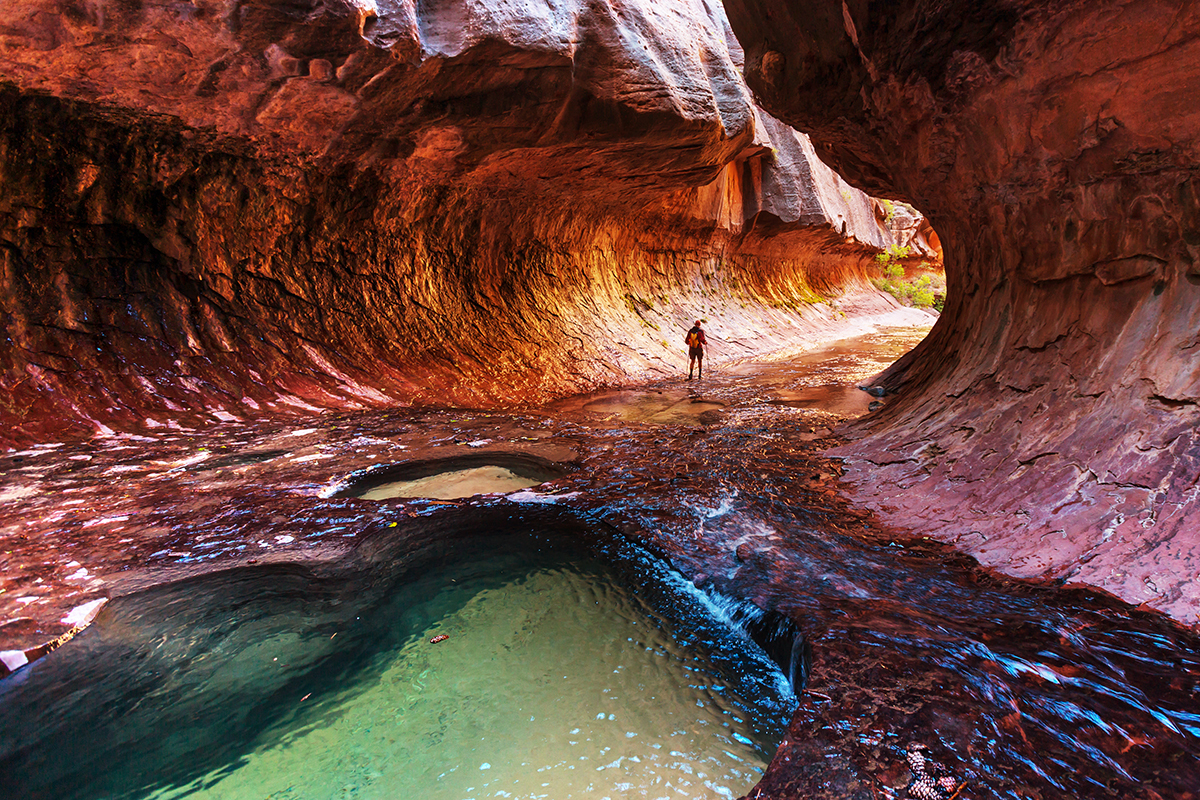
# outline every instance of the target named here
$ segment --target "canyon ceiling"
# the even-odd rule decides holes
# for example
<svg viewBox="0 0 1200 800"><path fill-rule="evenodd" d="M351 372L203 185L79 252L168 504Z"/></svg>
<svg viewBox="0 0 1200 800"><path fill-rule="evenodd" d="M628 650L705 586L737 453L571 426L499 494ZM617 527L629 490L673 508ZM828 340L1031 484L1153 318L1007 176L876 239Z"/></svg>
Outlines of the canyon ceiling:
<svg viewBox="0 0 1200 800"><path fill-rule="evenodd" d="M835 299L802 315L782 313L865 285L874 254L897 235L880 226L872 202L814 157L814 152L861 190L915 204L934 224L945 252L949 304L930 337L879 381L894 394L837 454L849 463L850 492L888 524L944 539L1011 574L1088 583L1195 624L1200 600L1189 579L1200 565L1195 437L1200 279L1200 205L1195 170L1200 119L1200 10L1181 2L742 1L653 3L346 0L299 2L43 2L0 4L0 288L5 337L0 442L9 445L158 425L415 403L510 406L665 372L678 356L677 327L701 308L731 357L785 348L840 310Z"/></svg>

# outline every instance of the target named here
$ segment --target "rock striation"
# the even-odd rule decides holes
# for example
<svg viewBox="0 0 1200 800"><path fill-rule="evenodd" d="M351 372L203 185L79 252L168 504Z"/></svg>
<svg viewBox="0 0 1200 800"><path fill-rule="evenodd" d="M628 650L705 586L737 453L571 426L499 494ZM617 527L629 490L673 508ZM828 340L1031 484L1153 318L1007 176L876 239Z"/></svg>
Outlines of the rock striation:
<svg viewBox="0 0 1200 800"><path fill-rule="evenodd" d="M14 445L44 437L393 404L512 405L676 369L682 332L697 314L712 314L718 359L788 347L832 324L840 312L823 300L864 285L871 256L901 236L879 224L870 200L816 159L809 140L756 107L741 76L742 53L719 6L697 0L662 4L414 2L113 2L7 4L0 11L0 293L7 346L1 352L0 443Z"/></svg>
<svg viewBox="0 0 1200 800"><path fill-rule="evenodd" d="M1030 0L868 2L728 0L731 23L746 48L747 80L766 109L812 135L820 156L865 190L912 202L930 218L945 249L949 297L944 314L925 343L878 380L893 396L886 410L860 428L862 440L841 450L858 496L888 520L958 544L985 562L1013 574L1092 584L1195 625L1200 619L1200 597L1192 579L1200 565L1200 513L1195 488L1200 469L1196 432L1200 388L1196 357L1200 324L1200 157L1200 10L1188 4L1131 0L1095 3Z"/></svg>

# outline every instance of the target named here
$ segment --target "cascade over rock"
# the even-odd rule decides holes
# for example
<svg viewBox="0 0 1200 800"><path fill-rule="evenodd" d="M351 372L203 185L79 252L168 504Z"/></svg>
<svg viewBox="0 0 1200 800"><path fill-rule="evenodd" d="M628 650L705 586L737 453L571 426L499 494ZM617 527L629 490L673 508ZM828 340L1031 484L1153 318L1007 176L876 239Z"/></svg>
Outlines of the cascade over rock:
<svg viewBox="0 0 1200 800"><path fill-rule="evenodd" d="M679 369L681 335L696 314L709 313L718 359L799 346L842 315L835 298L862 288L872 255L901 238L933 253L928 231L887 229L869 199L816 159L809 141L756 107L741 76L742 54L720 7L698 0L665 4L393 2L101 2L6 3L0 10L0 285L6 346L0 353L2 444L198 421L409 403L507 406ZM889 311L887 303L862 290L853 308Z"/></svg>
<svg viewBox="0 0 1200 800"><path fill-rule="evenodd" d="M746 49L747 80L766 109L812 135L822 157L857 185L871 192L912 202L933 221L945 250L949 303L929 338L878 380L894 395L887 409L860 427L861 440L841 449L858 497L888 520L948 540L1009 573L1091 584L1194 624L1200 619L1200 595L1193 580L1200 562L1199 451L1196 432L1200 391L1200 178L1200 9L1192 4L1143 0L1102 2L869 0L727 0L731 23Z"/></svg>

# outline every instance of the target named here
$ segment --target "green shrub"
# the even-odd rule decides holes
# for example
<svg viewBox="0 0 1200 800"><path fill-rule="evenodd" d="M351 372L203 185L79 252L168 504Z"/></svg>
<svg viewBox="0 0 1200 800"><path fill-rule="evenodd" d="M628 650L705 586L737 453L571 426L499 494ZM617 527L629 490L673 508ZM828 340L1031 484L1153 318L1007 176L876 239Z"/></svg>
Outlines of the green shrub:
<svg viewBox="0 0 1200 800"><path fill-rule="evenodd" d="M905 270L902 264L891 262L882 268L883 277L872 279L873 284L879 289L890 294L902 304L922 308L933 308L940 312L944 306L945 298L944 278L939 278L936 285L933 276L926 274L911 280L905 280Z"/></svg>

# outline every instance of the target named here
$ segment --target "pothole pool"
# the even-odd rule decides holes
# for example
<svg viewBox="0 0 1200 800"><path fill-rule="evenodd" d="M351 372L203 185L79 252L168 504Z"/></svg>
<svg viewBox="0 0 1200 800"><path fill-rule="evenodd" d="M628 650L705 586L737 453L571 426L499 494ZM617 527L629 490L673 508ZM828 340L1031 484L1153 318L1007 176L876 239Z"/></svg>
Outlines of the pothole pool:
<svg viewBox="0 0 1200 800"><path fill-rule="evenodd" d="M289 565L240 569L115 600L78 639L0 685L5 728L0 734L0 788L31 798L430 798L735 798L756 784L780 739L794 703L786 676L707 596L624 543L602 555L565 539L522 534L466 539L396 574L321 575Z"/></svg>
<svg viewBox="0 0 1200 800"><path fill-rule="evenodd" d="M382 500L404 498L430 498L444 500L454 500L485 494L503 494L534 487L566 475L567 468L562 464L526 454L512 453L481 453L442 459L433 459L373 467L352 476L329 492L334 497L352 496L370 500Z"/></svg>

